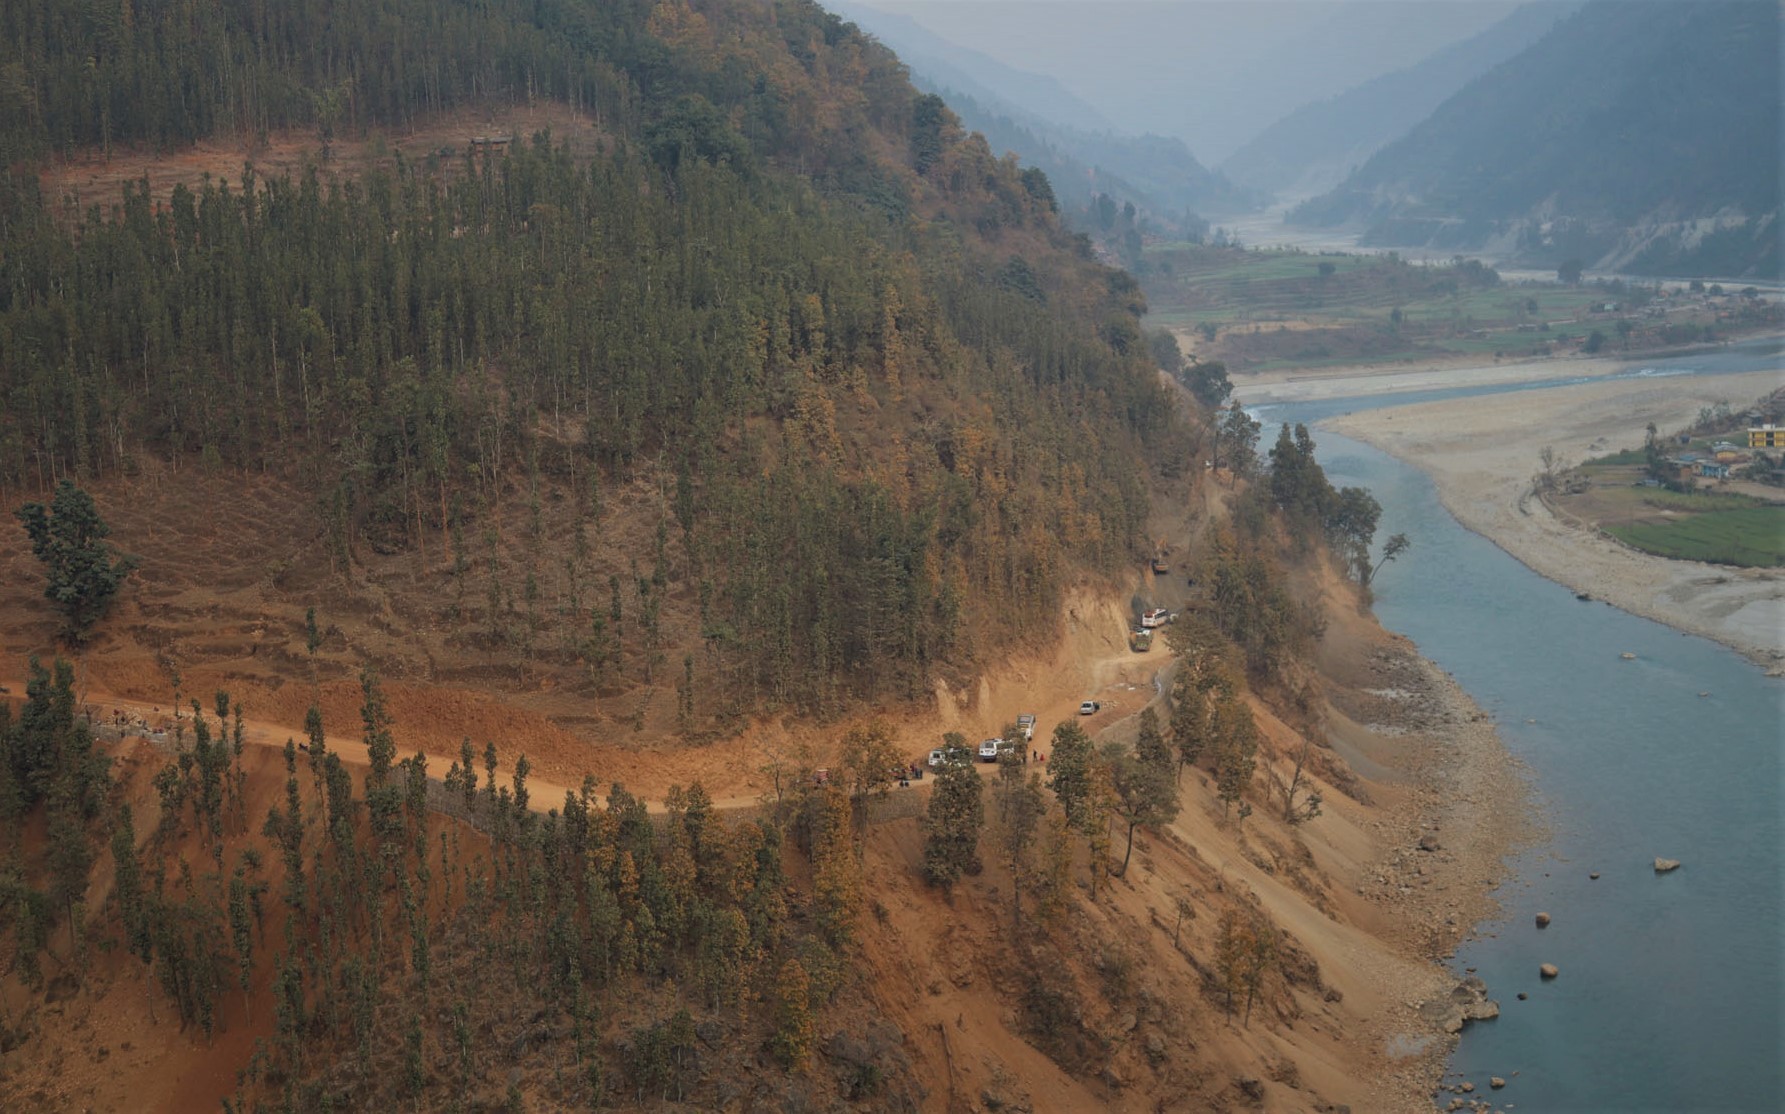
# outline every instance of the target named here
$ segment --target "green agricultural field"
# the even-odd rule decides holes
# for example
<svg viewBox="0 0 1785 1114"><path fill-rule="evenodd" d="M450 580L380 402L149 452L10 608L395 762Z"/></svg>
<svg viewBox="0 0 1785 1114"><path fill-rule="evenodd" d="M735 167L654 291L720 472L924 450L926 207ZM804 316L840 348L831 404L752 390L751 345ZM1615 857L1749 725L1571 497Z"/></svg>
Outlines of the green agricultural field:
<svg viewBox="0 0 1785 1114"><path fill-rule="evenodd" d="M1604 467L1612 467L1643 466L1646 462L1646 452L1641 449L1627 449L1606 455L1589 459L1582 463L1583 470L1592 470Z"/></svg>
<svg viewBox="0 0 1785 1114"><path fill-rule="evenodd" d="M1667 522L1647 522L1605 526L1607 532L1633 547L1665 557L1748 567L1785 567L1785 506L1747 506L1689 514ZM1685 500L1699 497L1680 496Z"/></svg>
<svg viewBox="0 0 1785 1114"><path fill-rule="evenodd" d="M1465 267L1415 265L1391 255L1317 254L1171 243L1149 245L1140 271L1155 318L1168 316L1199 321L1254 322L1293 319L1332 323L1388 322L1393 311L1400 308L1406 326L1467 323L1480 327L1569 318L1584 306L1608 296L1601 291L1570 287L1482 285L1483 272Z"/></svg>

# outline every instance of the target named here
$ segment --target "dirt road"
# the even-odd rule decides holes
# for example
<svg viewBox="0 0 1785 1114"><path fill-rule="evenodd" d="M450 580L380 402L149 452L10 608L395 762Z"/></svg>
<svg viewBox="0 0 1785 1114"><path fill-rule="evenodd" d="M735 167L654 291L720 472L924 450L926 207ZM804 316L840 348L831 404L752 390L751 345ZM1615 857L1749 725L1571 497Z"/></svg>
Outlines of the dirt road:
<svg viewBox="0 0 1785 1114"><path fill-rule="evenodd" d="M1098 741L1132 741L1139 712L1162 698L1176 663L1161 640L1145 655L1125 651L1089 662L1089 675L1096 679L1091 698L1100 699L1105 707L1094 717L1077 716L1077 697L1051 696L1047 706L1053 719L1037 719L1035 748L1048 750L1053 723L1080 719ZM117 723L125 734L140 735L171 749L175 726L191 732L190 715L177 722L157 705L103 694L86 694L81 704L92 725L101 728ZM244 717L242 734L245 744L280 750L288 740L305 740L302 726ZM528 784L532 810L541 814L560 807L568 793L579 792L580 788L529 775ZM369 765L368 751L361 737L326 733L327 746L351 766L363 769ZM761 807L774 793L714 797L714 807L725 812ZM436 775L458 760L458 753L426 752L431 769ZM0 692L22 696L26 689L24 680L0 680ZM647 809L655 815L665 812L663 801L646 799ZM912 783L911 789L924 793L932 783L928 776ZM996 772L996 764L976 763L982 774ZM608 799L604 794L598 798L605 808ZM1136 678L1137 666L1145 677Z"/></svg>

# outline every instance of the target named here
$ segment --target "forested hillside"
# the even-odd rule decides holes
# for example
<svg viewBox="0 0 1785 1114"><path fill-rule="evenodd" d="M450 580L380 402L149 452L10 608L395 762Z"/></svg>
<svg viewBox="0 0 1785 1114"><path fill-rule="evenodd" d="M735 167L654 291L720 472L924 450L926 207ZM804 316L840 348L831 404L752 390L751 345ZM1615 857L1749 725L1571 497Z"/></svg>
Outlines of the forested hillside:
<svg viewBox="0 0 1785 1114"><path fill-rule="evenodd" d="M219 0L183 10L79 8L7 1L3 33L26 48L6 72L13 170L0 188L0 486L13 491L130 470L146 454L201 468L301 477L339 570L368 553L433 546L451 613L516 643L548 627L598 674L619 635L619 577L611 623L594 605L603 583L575 555L499 575L494 511L523 504L537 540L543 493L570 504L578 538L602 530L602 497L621 481L654 476L664 494L652 563L633 570L651 660L668 656L654 626L666 593L698 600L703 672L716 673L727 702L833 707L851 695L915 692L938 662L970 663L987 641L1051 624L1063 577L1129 557L1146 507L1140 444L1166 434L1170 412L1136 322L1142 301L1128 277L1096 266L1060 227L1045 176L992 156L936 98L915 93L892 55L809 3L435 3L260 5ZM357 181L241 176L151 198L145 186L74 213L40 192L29 159L81 145L174 145L220 131L314 126L321 141L459 106L559 97L595 117L607 138L598 157L579 161L542 134L500 149L401 152L393 169ZM472 572L488 572L487 598L465 600ZM1000 636L975 619L1004 615Z"/></svg>
<svg viewBox="0 0 1785 1114"><path fill-rule="evenodd" d="M1649 3L1596 0L1522 53L1463 89L1405 137L1383 149L1337 189L1296 209L1291 220L1308 224L1362 223L1371 241L1474 249L1490 243L1525 260L1553 265L1570 256L1608 267L1673 274L1754 275L1777 273L1780 182L1779 11L1766 0L1659 0Z"/></svg>
<svg viewBox="0 0 1785 1114"><path fill-rule="evenodd" d="M1299 426L1261 455L1258 424L1232 405L1220 365L1185 365L1171 336L1142 333L1139 287L1064 228L1047 175L994 154L882 47L805 0L384 0L379 5L232 0L78 7L0 0L6 172L0 183L0 505L0 647L0 1106L90 1110L1191 1109L1423 1105L1443 1042L1410 1008L1391 1023L1432 1050L1423 1069L1387 1059L1383 1009L1450 993L1428 956L1450 949L1476 914L1450 896L1481 869L1441 874L1422 905L1373 864L1435 822L1472 824L1453 799L1379 811L1328 739L1319 646L1351 645L1359 696L1419 682L1411 660L1365 618L1378 507L1365 491L1330 484ZM1377 696L1350 720L1434 733L1464 717L1396 712ZM1131 609L1184 611L1157 645L1126 641ZM1000 735L994 767L968 761L968 736ZM567 134L507 134L516 119L568 120Z"/></svg>

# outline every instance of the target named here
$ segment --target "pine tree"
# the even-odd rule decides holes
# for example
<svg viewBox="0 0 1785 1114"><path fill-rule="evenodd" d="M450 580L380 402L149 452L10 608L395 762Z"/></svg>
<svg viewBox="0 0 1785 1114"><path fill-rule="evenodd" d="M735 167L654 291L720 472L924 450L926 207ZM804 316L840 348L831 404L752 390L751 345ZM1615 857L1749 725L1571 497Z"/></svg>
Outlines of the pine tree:
<svg viewBox="0 0 1785 1114"><path fill-rule="evenodd" d="M1053 748L1048 757L1048 787L1052 789L1073 826L1089 836L1087 806L1090 790L1090 771L1095 757L1092 739L1075 723L1061 723L1054 731Z"/></svg>
<svg viewBox="0 0 1785 1114"><path fill-rule="evenodd" d="M772 1044L777 1059L789 1070L800 1070L808 1062L816 1037L816 1025L809 1002L810 978L798 960L789 958L781 967L776 983L775 1031Z"/></svg>
<svg viewBox="0 0 1785 1114"><path fill-rule="evenodd" d="M1232 684L1222 663L1210 652L1197 647L1187 649L1182 659L1183 663L1173 687L1170 729L1177 756L1176 778L1180 778L1185 766L1194 766L1209 749L1213 730L1213 702L1217 694L1231 691Z"/></svg>
<svg viewBox="0 0 1785 1114"><path fill-rule="evenodd" d="M1214 713L1214 728L1216 739L1216 776L1218 792L1224 807L1224 818L1234 803L1240 803L1255 770L1258 735L1252 712L1242 699L1231 693L1225 693L1216 702Z"/></svg>
<svg viewBox="0 0 1785 1114"><path fill-rule="evenodd" d="M820 792L821 813L813 841L813 882L818 924L826 939L834 947L841 948L854 941L863 903L863 877L852 834L851 809L848 797L836 786L826 786Z"/></svg>
<svg viewBox="0 0 1785 1114"><path fill-rule="evenodd" d="M86 892L89 873L95 857L83 826L68 808L55 808L51 810L47 835L47 858L51 873L49 895L51 902L62 906L66 914L71 952L78 950L78 905Z"/></svg>
<svg viewBox="0 0 1785 1114"><path fill-rule="evenodd" d="M111 531L99 515L90 494L65 479L59 483L49 507L31 501L14 512L29 534L34 555L44 564L48 581L44 594L62 610L67 634L76 641L84 639L95 622L105 614L125 578L136 566L135 558L121 557L114 560L111 550L103 541Z"/></svg>
<svg viewBox="0 0 1785 1114"><path fill-rule="evenodd" d="M152 939L150 931L148 897L144 889L144 875L136 845L136 837L131 810L126 805L120 809L111 840L111 851L114 862L113 896L117 906L127 952L146 964L152 959Z"/></svg>
<svg viewBox="0 0 1785 1114"><path fill-rule="evenodd" d="M467 813L471 815L475 814L476 791L478 778L474 765L474 752L469 736L464 736L461 742L459 762L460 774L460 787Z"/></svg>
<svg viewBox="0 0 1785 1114"><path fill-rule="evenodd" d="M1114 794L1112 802L1115 812L1127 823L1127 841L1120 874L1125 875L1132 853L1135 830L1140 827L1151 827L1166 823L1176 816L1179 809L1172 771L1172 760L1158 732L1155 718L1149 737L1144 722L1141 742L1147 749L1131 752L1120 744L1111 744L1105 748L1103 759L1109 770Z"/></svg>
<svg viewBox="0 0 1785 1114"><path fill-rule="evenodd" d="M423 1053L423 1036L418 1015L411 1014L405 1034L404 1043L404 1090L419 1110L422 1093L427 1081L426 1065Z"/></svg>
<svg viewBox="0 0 1785 1114"><path fill-rule="evenodd" d="M962 750L950 749L944 752L948 756L936 776L926 813L923 870L927 882L948 890L961 875L977 873L980 868L978 845L984 821L983 780L965 757Z"/></svg>
<svg viewBox="0 0 1785 1114"><path fill-rule="evenodd" d="M866 825L868 797L876 793L885 796L893 777L893 769L898 760L891 729L884 721L876 720L867 725L853 727L845 735L840 746L842 766L846 774L854 821L858 830Z"/></svg>
<svg viewBox="0 0 1785 1114"><path fill-rule="evenodd" d="M1022 915L1022 893L1029 876L1033 873L1032 858L1034 834L1046 810L1039 774L1024 775L1025 765L1014 751L1006 751L999 759L1000 768L995 797L999 822L997 830L998 847L1011 878L1013 930L1020 930Z"/></svg>
<svg viewBox="0 0 1785 1114"><path fill-rule="evenodd" d="M1049 811L1045 825L1041 860L1036 887L1036 918L1045 925L1055 924L1068 906L1071 894L1074 851L1073 828L1061 809Z"/></svg>
<svg viewBox="0 0 1785 1114"><path fill-rule="evenodd" d="M360 674L363 702L361 711L368 762L368 787L382 787L387 783L396 753L396 745L390 730L391 724L376 673L368 667Z"/></svg>
<svg viewBox="0 0 1785 1114"><path fill-rule="evenodd" d="M249 912L249 886L244 875L244 867L238 866L228 885L227 898L227 915L233 948L236 954L239 986L243 993L245 1017L252 1023L250 991L253 967L252 933Z"/></svg>
<svg viewBox="0 0 1785 1114"><path fill-rule="evenodd" d="M1092 763L1089 775L1082 824L1078 826L1086 836L1090 854L1091 898L1096 899L1098 878L1107 878L1109 870L1109 855L1112 844L1110 830L1116 808L1116 792L1110 763L1100 759Z"/></svg>
<svg viewBox="0 0 1785 1114"><path fill-rule="evenodd" d="M1250 924L1232 909L1223 913L1217 929L1214 964L1219 986L1224 995L1226 1015L1232 1017L1236 993L1244 986L1244 971L1247 955L1250 950Z"/></svg>

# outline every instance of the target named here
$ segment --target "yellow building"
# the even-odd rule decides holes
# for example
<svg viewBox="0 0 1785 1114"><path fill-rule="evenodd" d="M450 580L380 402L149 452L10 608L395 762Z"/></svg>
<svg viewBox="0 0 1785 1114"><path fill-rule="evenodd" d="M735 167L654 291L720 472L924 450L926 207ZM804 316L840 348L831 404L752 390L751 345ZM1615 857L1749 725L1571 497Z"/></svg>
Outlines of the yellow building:
<svg viewBox="0 0 1785 1114"><path fill-rule="evenodd" d="M1769 424L1748 429L1748 446L1753 449L1785 449L1785 428Z"/></svg>

